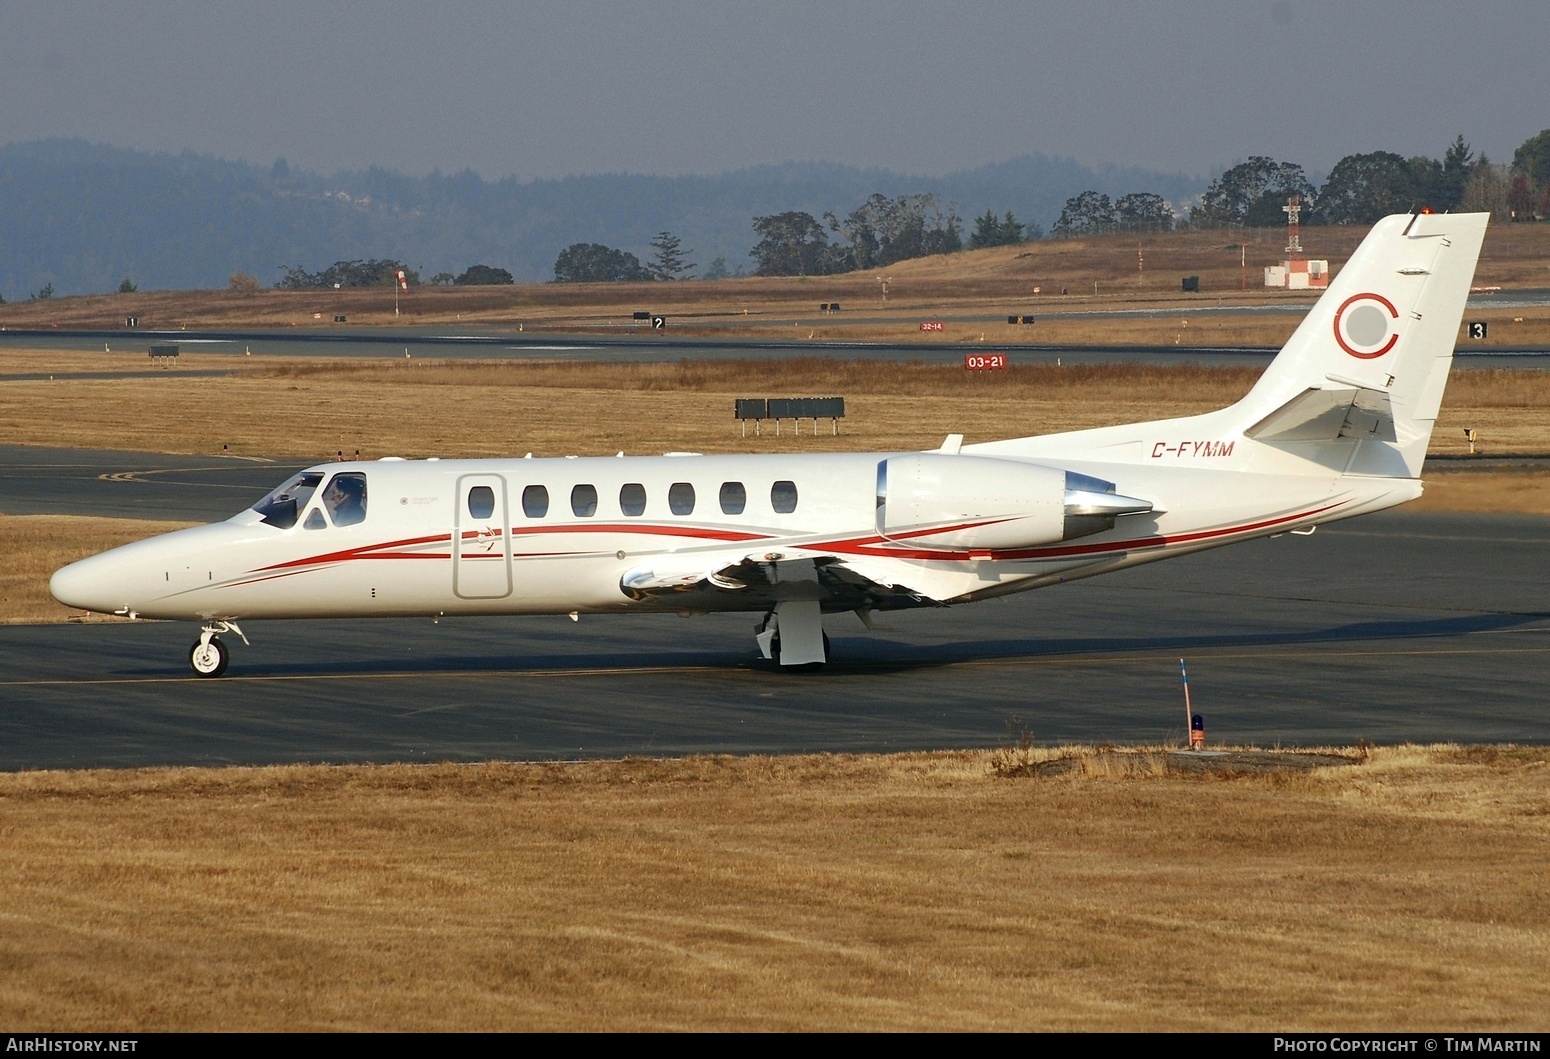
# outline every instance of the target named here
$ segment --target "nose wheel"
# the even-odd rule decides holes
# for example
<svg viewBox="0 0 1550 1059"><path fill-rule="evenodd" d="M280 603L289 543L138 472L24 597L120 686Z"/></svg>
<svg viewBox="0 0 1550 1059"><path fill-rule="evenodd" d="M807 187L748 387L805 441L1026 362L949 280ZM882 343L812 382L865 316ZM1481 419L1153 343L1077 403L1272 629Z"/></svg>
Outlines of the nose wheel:
<svg viewBox="0 0 1550 1059"><path fill-rule="evenodd" d="M191 647L189 658L191 667L198 676L208 678L219 677L226 669L230 660L230 649L217 637L212 636L207 639L202 638Z"/></svg>
<svg viewBox="0 0 1550 1059"><path fill-rule="evenodd" d="M219 638L217 634L223 632L235 632L246 644L248 640L234 621L217 621L202 627L200 638L190 649L189 662L195 674L203 678L220 677L226 670L230 660L230 650Z"/></svg>

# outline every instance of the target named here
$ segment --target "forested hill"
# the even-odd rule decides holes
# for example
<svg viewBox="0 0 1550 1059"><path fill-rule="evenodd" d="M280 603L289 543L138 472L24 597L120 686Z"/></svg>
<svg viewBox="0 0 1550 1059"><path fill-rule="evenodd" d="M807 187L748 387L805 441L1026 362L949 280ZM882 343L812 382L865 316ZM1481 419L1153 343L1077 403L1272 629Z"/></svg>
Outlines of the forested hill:
<svg viewBox="0 0 1550 1059"><path fill-rule="evenodd" d="M378 168L325 176L277 162L269 168L192 154L156 154L71 140L43 140L0 146L0 296L15 302L51 285L56 295L109 292L128 277L143 290L218 288L240 269L271 286L285 264L313 271L344 259L393 258L428 277L439 272L459 273L476 262L508 270L519 280L549 280L559 251L574 243L595 241L646 256L651 239L662 230L676 234L702 268L719 255L730 269L751 268L752 218L790 210L846 215L874 192L890 196L932 192L966 221L988 209L1050 228L1067 198L1090 189L1114 196L1143 190L1180 203L1204 190L1204 179L1112 167L1092 170L1067 159L1035 154L934 179L823 163L764 166L713 176L658 177L616 174L533 181L485 180L470 172L412 177Z"/></svg>

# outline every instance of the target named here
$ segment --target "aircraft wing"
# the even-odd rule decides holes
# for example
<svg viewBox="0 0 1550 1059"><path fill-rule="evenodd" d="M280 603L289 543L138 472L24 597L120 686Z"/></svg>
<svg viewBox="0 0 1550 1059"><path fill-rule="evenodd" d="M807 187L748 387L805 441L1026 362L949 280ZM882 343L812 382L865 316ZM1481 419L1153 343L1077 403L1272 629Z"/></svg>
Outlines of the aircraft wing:
<svg viewBox="0 0 1550 1059"><path fill-rule="evenodd" d="M790 599L818 599L828 609L890 609L937 605L962 591L956 578L951 586L925 568L912 569L909 565L883 558L790 551L769 551L732 555L682 554L659 556L623 574L619 586L626 596L639 600L671 600L693 609L695 596L716 597L717 607L724 607L728 596L745 596L751 609Z"/></svg>

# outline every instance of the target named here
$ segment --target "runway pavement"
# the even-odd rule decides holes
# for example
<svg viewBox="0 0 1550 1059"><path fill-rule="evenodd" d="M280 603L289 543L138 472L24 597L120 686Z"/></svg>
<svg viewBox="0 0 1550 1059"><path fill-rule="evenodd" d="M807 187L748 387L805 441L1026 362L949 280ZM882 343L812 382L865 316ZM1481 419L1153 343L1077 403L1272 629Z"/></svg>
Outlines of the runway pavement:
<svg viewBox="0 0 1550 1059"><path fill-rule="evenodd" d="M849 360L917 361L936 364L961 364L965 353L1007 352L1014 363L1109 363L1114 362L1238 364L1264 366L1276 350L1268 348L1159 345L1074 348L1037 343L1032 328L1026 341L1007 343L969 341L889 343L805 340L805 335L824 324L821 319L763 321L772 325L792 328L793 339L691 338L626 329L604 334L570 334L434 327L375 328L357 327L156 332L80 330L0 331L0 348L54 349L87 352L114 351L104 355L121 367L124 351L144 351L152 343L176 342L182 351L232 356L234 365L250 350L254 355L324 357L542 360L547 361L660 362L706 359L752 359L818 356ZM1550 350L1534 347L1482 351L1463 345L1458 351L1463 363L1480 367L1545 367ZM987 316L957 321L976 334L995 321ZM1129 316L1131 310L1075 316ZM37 377L35 373L3 377L17 379ZM1279 307L1259 307L1267 311L1287 311ZM1306 304L1293 309L1305 313Z"/></svg>
<svg viewBox="0 0 1550 1059"><path fill-rule="evenodd" d="M1313 536L1258 541L998 601L889 616L870 634L849 614L827 619L835 661L821 673L783 673L756 659L750 616L521 618L250 623L226 678L198 681L186 668L192 625L153 622L0 627L0 769L177 764L524 759L709 752L875 751L994 745L1027 729L1037 741L1148 742L1183 736L1185 718L1177 660L1188 658L1193 701L1213 741L1307 746L1372 741L1546 742L1550 735L1550 518L1398 513L1325 527ZM218 518L242 507L285 476L287 468L230 461L79 453L53 455L73 476L50 494L46 472L0 477L0 511L16 513L19 500L55 511L134 511L142 517ZM142 473L101 479L114 468Z"/></svg>
<svg viewBox="0 0 1550 1059"><path fill-rule="evenodd" d="M573 334L437 328L361 328L175 332L35 331L0 331L0 348L53 349L81 352L102 352L121 365L125 350L144 352L151 343L176 343L182 352L232 356L233 369L244 355L350 358L478 359L628 363L655 363L685 360L734 360L820 356L848 360L879 360L961 364L966 352L1007 351L1016 363L1101 363L1140 360L1153 363L1267 364L1274 350L1218 347L1134 346L1078 349L1028 343L986 345L978 342L896 343L832 341L816 343L804 339L819 323L784 320L765 323L790 328L803 339L688 338L620 328L612 334ZM8 379L37 378L40 372L0 377ZM157 369L189 373L188 369Z"/></svg>

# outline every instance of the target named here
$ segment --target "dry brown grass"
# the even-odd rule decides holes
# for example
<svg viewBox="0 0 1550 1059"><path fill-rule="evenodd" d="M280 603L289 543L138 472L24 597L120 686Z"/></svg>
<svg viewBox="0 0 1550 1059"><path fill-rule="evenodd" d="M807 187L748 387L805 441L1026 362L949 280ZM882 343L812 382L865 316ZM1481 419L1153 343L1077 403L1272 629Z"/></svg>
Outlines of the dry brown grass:
<svg viewBox="0 0 1550 1059"><path fill-rule="evenodd" d="M1424 496L1401 509L1407 511L1440 511L1488 514L1521 514L1550 515L1550 475L1528 471L1476 470L1428 470L1424 477L1425 491Z"/></svg>
<svg viewBox="0 0 1550 1059"><path fill-rule="evenodd" d="M189 523L46 515L20 516L0 514L0 587L0 623L63 620L74 613L57 602L48 594L48 580L55 570L71 562L146 537L184 527Z"/></svg>
<svg viewBox="0 0 1550 1059"><path fill-rule="evenodd" d="M1439 1025L1500 1031L1538 1031L1550 1006L1550 750L1410 746L1373 752L1365 765L1268 776L1181 774L1165 766L1131 767L1113 752L1062 776L1008 779L993 774L989 752L539 764L24 773L0 776L0 1023L40 1030L1046 1029L1053 1030L1411 1030Z"/></svg>
<svg viewBox="0 0 1550 1059"><path fill-rule="evenodd" d="M406 360L328 361L189 355L187 368L231 368L233 377L198 377L177 370L147 378L80 379L63 369L105 363L101 354L0 353L0 372L16 359L50 358L61 369L54 380L0 383L0 434L17 444L182 452L231 451L311 459L359 449L366 455L496 456L532 451L540 455L686 450L724 452L776 451L782 444L805 450L884 450L934 447L946 433L964 433L972 441L1193 414L1225 405L1245 393L1257 375L1255 368L1133 364L1015 365L1006 372L973 373L951 366L810 358L634 364ZM1433 444L1435 452L1466 452L1462 428L1475 427L1486 453L1550 452L1550 373L1532 370L1459 370L1455 370ZM846 395L848 416L838 435L802 436L743 438L731 413L735 397Z"/></svg>
<svg viewBox="0 0 1550 1059"><path fill-rule="evenodd" d="M1000 394L1023 401L1051 395L1062 400L1098 403L1113 396L1130 401L1149 394L1161 401L1232 400L1248 388L1259 373L1256 368L1112 363L1072 365L1022 364L994 373L967 372L958 366L809 356L766 360L684 360L662 363L578 363L459 360L440 361L328 362L285 360L262 369L263 376L278 378L350 378L372 382L408 382L429 386L590 389L612 392L733 393L774 391L812 393L843 392L887 396L930 396L974 402ZM1515 396L1528 397L1531 388L1512 391Z"/></svg>
<svg viewBox="0 0 1550 1059"><path fill-rule="evenodd" d="M1156 409L1171 415L1203 411L1238 396L1253 376L1240 370L1127 366L1059 369L1025 366L994 378L949 367L812 360L637 365L403 361L321 363L253 357L236 377L196 377L174 372L152 378L72 379L0 384L0 434L22 444L182 452L230 451L311 459L359 449L366 455L496 456L531 451L543 455L685 450L731 452L778 451L776 437L742 438L732 411L735 397L846 395L848 416L837 436L793 438L787 422L784 443L805 449L883 450L934 447L950 431L982 440L1144 418ZM188 357L191 368L230 359Z"/></svg>

